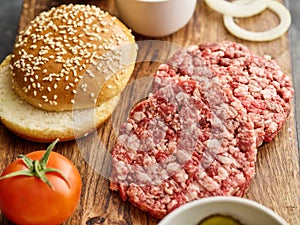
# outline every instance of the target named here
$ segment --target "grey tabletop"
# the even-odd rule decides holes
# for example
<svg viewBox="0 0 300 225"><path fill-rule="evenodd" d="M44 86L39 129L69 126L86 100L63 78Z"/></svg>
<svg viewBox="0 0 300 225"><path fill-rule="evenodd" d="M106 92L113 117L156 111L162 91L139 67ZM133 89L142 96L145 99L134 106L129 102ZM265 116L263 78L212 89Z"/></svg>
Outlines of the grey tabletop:
<svg viewBox="0 0 300 225"><path fill-rule="evenodd" d="M19 17L21 10L22 4L22 0L1 0L0 13L0 61L1 61L11 52L12 48L18 28Z"/></svg>

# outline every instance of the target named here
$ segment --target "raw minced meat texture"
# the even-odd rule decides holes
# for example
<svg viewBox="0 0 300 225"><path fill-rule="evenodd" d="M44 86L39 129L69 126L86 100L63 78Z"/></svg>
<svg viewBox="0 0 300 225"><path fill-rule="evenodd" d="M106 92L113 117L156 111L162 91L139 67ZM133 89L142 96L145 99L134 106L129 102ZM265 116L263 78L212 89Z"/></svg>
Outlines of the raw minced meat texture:
<svg viewBox="0 0 300 225"><path fill-rule="evenodd" d="M113 167L110 180L110 188L119 192L122 199L130 201L135 206L157 218L161 218L176 208L185 203L201 198L211 196L242 196L246 192L255 173L256 147L256 137L253 123L249 118L245 109L239 100L234 97L230 89L222 87L218 77L213 76L206 68L202 67L202 72L193 76L184 75L162 63L155 75L154 92L146 99L134 106L129 115L127 121L122 124L118 138L112 152L112 163Z"/></svg>
<svg viewBox="0 0 300 225"><path fill-rule="evenodd" d="M277 63L268 56L259 56L250 51L247 47L241 44L227 41L215 43L202 44L198 46L192 46L180 49L168 62L173 67L177 69L182 75L194 76L201 73L202 67L207 68L213 76L218 77L223 86L231 88L233 95L238 98L247 111L248 116L254 123L257 139L257 146L259 146L264 142L270 142L281 129L290 111L290 102L294 92L290 78L283 72Z"/></svg>

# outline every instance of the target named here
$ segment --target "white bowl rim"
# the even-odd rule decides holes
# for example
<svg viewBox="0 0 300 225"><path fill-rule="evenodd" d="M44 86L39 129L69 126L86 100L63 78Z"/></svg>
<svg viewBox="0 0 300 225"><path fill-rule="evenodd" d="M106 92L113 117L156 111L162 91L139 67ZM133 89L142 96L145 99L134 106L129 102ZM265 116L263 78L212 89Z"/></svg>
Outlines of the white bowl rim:
<svg viewBox="0 0 300 225"><path fill-rule="evenodd" d="M241 197L231 196L215 196L211 197L207 197L190 202L183 205L174 210L164 217L158 224L159 225L164 225L168 224L169 220L171 220L174 216L197 206L209 203L227 202L236 203L252 207L252 208L256 208L260 209L283 225L288 225L288 223L280 216L275 212L269 208L255 201Z"/></svg>

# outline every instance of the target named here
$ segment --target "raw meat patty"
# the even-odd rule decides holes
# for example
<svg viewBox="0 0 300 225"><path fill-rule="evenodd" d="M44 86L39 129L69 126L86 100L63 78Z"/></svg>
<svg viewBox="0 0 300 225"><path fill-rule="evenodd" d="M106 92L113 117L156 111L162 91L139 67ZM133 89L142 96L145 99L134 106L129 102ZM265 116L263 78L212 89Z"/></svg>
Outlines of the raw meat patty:
<svg viewBox="0 0 300 225"><path fill-rule="evenodd" d="M247 190L254 175L255 170L254 166L256 158L256 138L254 130L254 125L247 116L245 108L232 94L231 90L220 86L219 77L213 77L209 71L202 67L202 73L195 76L186 76L177 73L167 65L163 64L159 68L155 77L156 91L147 98L136 105L131 111L126 122L121 127L119 136L112 152L112 168L110 188L119 192L122 199L130 201L134 205L156 217L161 218L182 204L201 198L211 196L242 196Z"/></svg>
<svg viewBox="0 0 300 225"><path fill-rule="evenodd" d="M249 117L254 123L257 139L257 146L259 146L264 142L270 142L281 129L290 111L290 101L294 93L290 78L282 72L277 63L268 56L257 56L246 47L240 44L227 41L219 43L210 43L197 46L191 46L180 50L167 62L184 75L194 76L201 73L201 67L208 68L214 77L218 77L222 85L226 87L230 87L234 96L239 99L242 104L246 109ZM197 61L199 66L194 66ZM201 66L199 63L201 60Z"/></svg>

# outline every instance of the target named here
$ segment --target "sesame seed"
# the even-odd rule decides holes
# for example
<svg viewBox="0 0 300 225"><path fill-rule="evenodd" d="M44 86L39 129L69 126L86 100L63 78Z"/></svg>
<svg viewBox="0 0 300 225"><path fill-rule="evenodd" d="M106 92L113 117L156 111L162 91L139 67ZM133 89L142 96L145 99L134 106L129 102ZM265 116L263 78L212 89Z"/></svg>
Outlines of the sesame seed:
<svg viewBox="0 0 300 225"><path fill-rule="evenodd" d="M87 86L88 88L87 84L82 84L81 87L82 91L85 92L87 91Z"/></svg>
<svg viewBox="0 0 300 225"><path fill-rule="evenodd" d="M58 105L57 101L50 100L50 102L49 100L50 105Z"/></svg>
<svg viewBox="0 0 300 225"><path fill-rule="evenodd" d="M42 95L43 102L53 105L58 105L57 99L60 92L60 88L67 90L72 89L72 93L76 94L78 92L74 88L75 84L79 83L85 74L88 74L90 78L94 78L96 69L104 74L104 79L109 79L112 72L121 66L121 53L118 51L102 56L103 50L108 51L117 49L117 45L121 45L123 41L128 39L127 35L128 30L124 29L124 34L112 34L111 37L103 37L103 33L107 33L115 23L116 17L108 17L108 13L95 6L85 5L74 5L70 4L51 9L38 15L25 31L21 31L16 41L14 54L18 56L12 65L24 74L24 87L21 89L26 93L31 91L33 96L38 96ZM46 90L54 94L52 99L38 92ZM81 84L80 90L87 92L88 84ZM58 84L61 81L69 82L65 87ZM91 65L95 66L95 70L86 69ZM91 98L94 98L94 93L90 93ZM98 58L103 62L98 64ZM114 86L109 84L108 89ZM53 81L57 83L49 85ZM70 102L75 103L74 98ZM95 103L98 99L92 99ZM54 61L56 66L52 66ZM42 102L39 107L43 107Z"/></svg>
<svg viewBox="0 0 300 225"><path fill-rule="evenodd" d="M24 87L22 89L24 93L27 93L28 91L28 89Z"/></svg>
<svg viewBox="0 0 300 225"><path fill-rule="evenodd" d="M90 70L86 70L87 73L89 77L94 78L95 76L95 74Z"/></svg>
<svg viewBox="0 0 300 225"><path fill-rule="evenodd" d="M106 26L107 24L107 22L102 20L100 23L102 26Z"/></svg>

